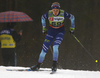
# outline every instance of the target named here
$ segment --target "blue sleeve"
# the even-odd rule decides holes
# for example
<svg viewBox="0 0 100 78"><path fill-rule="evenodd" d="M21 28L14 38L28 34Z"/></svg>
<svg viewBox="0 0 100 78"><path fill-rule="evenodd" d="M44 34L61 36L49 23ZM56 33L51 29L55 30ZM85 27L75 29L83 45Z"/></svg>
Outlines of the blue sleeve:
<svg viewBox="0 0 100 78"><path fill-rule="evenodd" d="M41 18L41 22L43 27L47 26L46 25L46 21L44 20L48 19L48 12L44 14L43 14Z"/></svg>
<svg viewBox="0 0 100 78"><path fill-rule="evenodd" d="M69 18L71 21L71 28L75 28L75 19L74 15L70 14L66 12L64 12L64 18Z"/></svg>
<svg viewBox="0 0 100 78"><path fill-rule="evenodd" d="M64 18L70 18L70 14L64 11Z"/></svg>
<svg viewBox="0 0 100 78"><path fill-rule="evenodd" d="M71 24L71 28L75 28L75 19L74 15L72 15L70 16Z"/></svg>

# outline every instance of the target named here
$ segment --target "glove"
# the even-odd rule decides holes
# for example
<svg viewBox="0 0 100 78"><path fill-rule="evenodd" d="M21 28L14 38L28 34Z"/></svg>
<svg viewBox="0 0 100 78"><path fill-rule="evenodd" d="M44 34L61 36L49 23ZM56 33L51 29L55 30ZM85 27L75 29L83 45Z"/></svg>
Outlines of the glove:
<svg viewBox="0 0 100 78"><path fill-rule="evenodd" d="M45 34L46 36L47 32L47 30L44 26L42 31L44 35Z"/></svg>
<svg viewBox="0 0 100 78"><path fill-rule="evenodd" d="M70 31L69 30L70 34L74 34L74 31Z"/></svg>
<svg viewBox="0 0 100 78"><path fill-rule="evenodd" d="M74 32L75 28L71 28L70 26L70 32L69 30L70 34L74 34Z"/></svg>

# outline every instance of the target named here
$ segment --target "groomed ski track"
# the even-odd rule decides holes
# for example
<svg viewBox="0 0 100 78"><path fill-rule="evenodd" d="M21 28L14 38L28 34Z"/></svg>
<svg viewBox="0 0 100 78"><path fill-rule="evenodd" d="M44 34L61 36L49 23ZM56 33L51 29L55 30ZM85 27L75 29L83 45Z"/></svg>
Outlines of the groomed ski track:
<svg viewBox="0 0 100 78"><path fill-rule="evenodd" d="M49 70L49 71L8 71L5 69L29 69L29 67L12 67L8 66L10 67L0 66L0 78L100 78L100 71L90 71L86 70L88 71L78 70L73 70L65 69L67 70L63 69L58 69L56 73L52 74L49 73L52 71L50 71L52 69L48 68L40 68L43 70Z"/></svg>

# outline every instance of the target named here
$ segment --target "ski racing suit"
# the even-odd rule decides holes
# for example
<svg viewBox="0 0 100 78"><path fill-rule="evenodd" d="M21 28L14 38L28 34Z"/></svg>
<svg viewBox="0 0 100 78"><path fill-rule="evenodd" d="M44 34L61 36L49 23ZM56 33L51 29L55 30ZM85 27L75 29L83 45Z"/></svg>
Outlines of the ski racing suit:
<svg viewBox="0 0 100 78"><path fill-rule="evenodd" d="M58 61L59 50L58 52L59 45L61 44L61 43L64 37L65 31L64 24L64 20L65 18L69 18L71 21L71 28L73 28L74 30L75 26L75 22L74 24L75 19L73 15L68 13L63 10L60 9L59 14L56 16L54 16L52 10L50 10L46 13L42 15L41 20L43 28L44 26L45 28L46 24L45 20L48 19L49 21L49 28L46 36L44 41L42 50L39 57L38 63L42 63L49 48L49 47L53 41L54 39L53 48L53 61Z"/></svg>

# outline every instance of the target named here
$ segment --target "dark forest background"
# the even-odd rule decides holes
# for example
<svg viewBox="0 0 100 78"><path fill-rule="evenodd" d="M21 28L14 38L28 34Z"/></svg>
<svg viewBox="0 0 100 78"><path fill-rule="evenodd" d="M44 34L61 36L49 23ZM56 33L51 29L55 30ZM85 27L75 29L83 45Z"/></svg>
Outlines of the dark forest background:
<svg viewBox="0 0 100 78"><path fill-rule="evenodd" d="M75 17L75 24L76 28L75 33L76 36L81 42L93 57L99 61L100 59L100 0L0 0L0 12L9 11L19 11L24 12L30 16L33 20L33 22L27 22L17 23L15 29L18 33L22 28L23 32L23 35L21 41L18 43L17 44L16 50L17 56L17 66L31 66L37 64L38 58L40 53L42 49L42 45L45 37L42 33L41 16L49 10L51 9L51 4L56 1L60 3L61 4L61 8L69 13L73 14ZM65 20L65 25L66 31L63 42L62 43L59 48L59 66L60 66L65 69L84 70L100 70L100 62L96 63L93 59L80 45L73 37L69 32L70 22L69 18ZM49 50L44 61L42 67L51 67L52 65L52 53L50 49ZM0 31L4 25L5 27L6 25L5 23L0 23ZM2 65L2 61L1 54L0 52L0 65ZM48 24L47 22L47 26L48 28Z"/></svg>

